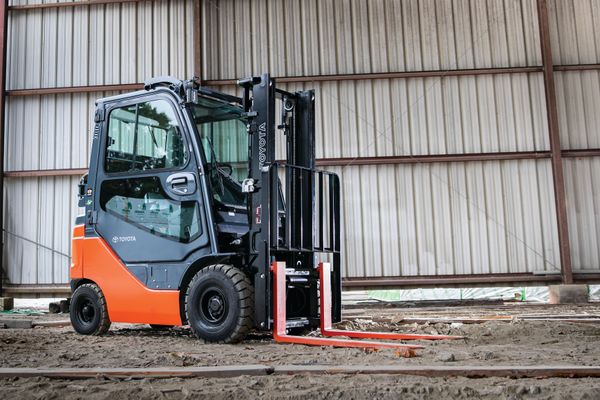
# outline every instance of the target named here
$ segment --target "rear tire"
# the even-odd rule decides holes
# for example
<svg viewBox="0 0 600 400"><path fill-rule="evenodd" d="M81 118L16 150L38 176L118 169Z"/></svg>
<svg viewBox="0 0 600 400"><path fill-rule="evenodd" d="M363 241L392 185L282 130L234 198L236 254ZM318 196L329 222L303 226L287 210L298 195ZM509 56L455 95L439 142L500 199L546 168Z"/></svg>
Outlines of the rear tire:
<svg viewBox="0 0 600 400"><path fill-rule="evenodd" d="M202 269L195 275L188 287L185 305L186 317L195 336L208 342L223 343L235 343L241 341L254 326L254 288L246 275L237 268L229 265L216 264Z"/></svg>
<svg viewBox="0 0 600 400"><path fill-rule="evenodd" d="M81 334L88 335L101 335L105 333L109 330L111 322L110 322L105 298L101 290L96 284L89 283L79 286L74 292L71 300L70 309L70 317L72 325L75 331Z"/></svg>

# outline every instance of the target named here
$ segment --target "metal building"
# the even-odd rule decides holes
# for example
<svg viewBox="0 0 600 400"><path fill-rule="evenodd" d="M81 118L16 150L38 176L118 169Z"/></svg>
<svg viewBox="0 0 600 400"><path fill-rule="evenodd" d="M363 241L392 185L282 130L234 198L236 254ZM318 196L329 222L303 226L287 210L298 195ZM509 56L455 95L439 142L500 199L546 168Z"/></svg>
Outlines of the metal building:
<svg viewBox="0 0 600 400"><path fill-rule="evenodd" d="M62 291L68 281L71 226L76 214L76 182L87 166L94 99L116 92L138 89L145 78L158 75L198 76L205 85L235 92L235 78L268 71L289 89L316 88L319 165L340 174L343 184L343 264L346 286L419 286L449 284L538 283L599 280L600 268L600 0L155 0L100 0L52 2L12 0L1 6L5 71L2 101L4 157L3 264L11 291L28 293Z"/></svg>

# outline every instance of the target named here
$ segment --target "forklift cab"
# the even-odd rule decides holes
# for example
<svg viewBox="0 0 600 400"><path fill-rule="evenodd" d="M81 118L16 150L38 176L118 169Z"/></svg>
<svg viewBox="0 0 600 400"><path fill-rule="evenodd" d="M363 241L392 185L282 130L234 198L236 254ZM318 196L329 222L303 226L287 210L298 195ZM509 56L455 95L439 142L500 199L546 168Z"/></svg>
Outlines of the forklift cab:
<svg viewBox="0 0 600 400"><path fill-rule="evenodd" d="M73 240L73 262L71 266L71 286L73 293L71 319L75 330L86 335L106 332L111 322L129 322L165 326L188 324L199 338L215 342L236 342L252 328L268 330L273 327L273 303L270 265L277 260L292 266L288 287L290 327L311 328L319 324L317 256L320 252L332 260L332 317L335 322L341 318L341 280L339 268L339 179L333 174L315 170L314 133L314 91L290 93L276 88L274 80L266 75L238 81L244 96L237 97L200 87L194 80L180 81L170 77L155 78L146 82L144 90L97 100L89 173L80 183L80 205L86 213L77 218ZM285 163L278 163L275 158L275 135L284 139L286 152ZM276 102L281 110L280 124L275 125Z"/></svg>

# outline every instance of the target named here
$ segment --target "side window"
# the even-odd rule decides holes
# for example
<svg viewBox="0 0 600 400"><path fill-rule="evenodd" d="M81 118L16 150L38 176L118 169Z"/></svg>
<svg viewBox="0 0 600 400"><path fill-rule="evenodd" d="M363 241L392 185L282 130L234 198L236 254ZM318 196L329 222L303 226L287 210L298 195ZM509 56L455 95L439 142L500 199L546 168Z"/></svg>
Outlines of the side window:
<svg viewBox="0 0 600 400"><path fill-rule="evenodd" d="M109 116L107 148L105 162L105 172L121 172L176 168L186 164L188 156L179 125L172 106L166 100L157 100L123 107L112 110Z"/></svg>
<svg viewBox="0 0 600 400"><path fill-rule="evenodd" d="M169 198L163 190L158 177L147 177L142 178L107 180L102 183L101 189L100 204L103 210L125 221L156 235L161 236L184 243L191 242L201 234L197 201L176 201Z"/></svg>

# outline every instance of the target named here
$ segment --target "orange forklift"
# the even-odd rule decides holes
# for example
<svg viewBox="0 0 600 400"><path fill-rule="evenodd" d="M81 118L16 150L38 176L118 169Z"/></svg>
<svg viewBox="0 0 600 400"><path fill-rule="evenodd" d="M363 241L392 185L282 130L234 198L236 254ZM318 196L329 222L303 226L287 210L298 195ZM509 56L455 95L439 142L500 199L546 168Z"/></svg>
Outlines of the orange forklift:
<svg viewBox="0 0 600 400"><path fill-rule="evenodd" d="M381 348L390 346L411 356L419 346L402 343L294 336L297 332L320 328L322 335L401 340L456 338L445 336L340 331L332 328L332 324L341 320L340 226L340 180L336 174L315 169L315 94L313 90L290 92L277 88L274 79L266 75L238 80L241 98L202 87L194 80L181 81L168 76L149 79L142 90L97 100L90 166L79 185L79 204L86 212L77 218L73 233L70 317L74 329L80 334L99 335L107 332L112 322L140 323L159 328L189 324L194 335L208 342L233 343L241 341L250 330L272 331L277 341L322 345ZM276 161L276 146L281 154L282 161Z"/></svg>

